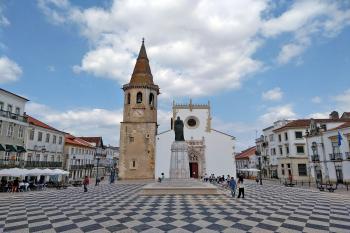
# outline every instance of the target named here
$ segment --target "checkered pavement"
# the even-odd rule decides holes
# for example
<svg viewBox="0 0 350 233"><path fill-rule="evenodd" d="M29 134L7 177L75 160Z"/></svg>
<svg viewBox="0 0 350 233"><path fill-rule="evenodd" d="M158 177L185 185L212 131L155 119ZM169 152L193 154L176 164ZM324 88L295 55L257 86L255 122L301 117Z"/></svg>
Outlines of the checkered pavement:
<svg viewBox="0 0 350 233"><path fill-rule="evenodd" d="M233 199L227 190L223 195L176 195L154 196L139 196L138 192L143 184L135 184L119 183L111 185L90 186L88 192L84 193L82 188L71 188L60 190L9 194L0 194L0 232L114 232L147 232L151 233L164 232L301 232L350 232L350 197L275 185L258 185L247 182L246 187L246 194L245 199Z"/></svg>

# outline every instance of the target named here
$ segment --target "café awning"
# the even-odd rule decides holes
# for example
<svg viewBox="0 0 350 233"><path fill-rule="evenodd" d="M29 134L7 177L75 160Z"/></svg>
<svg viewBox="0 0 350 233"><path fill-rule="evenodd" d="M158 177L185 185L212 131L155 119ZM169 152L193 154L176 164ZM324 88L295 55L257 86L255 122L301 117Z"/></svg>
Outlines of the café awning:
<svg viewBox="0 0 350 233"><path fill-rule="evenodd" d="M21 146L17 146L17 152L21 153L26 152L25 148Z"/></svg>
<svg viewBox="0 0 350 233"><path fill-rule="evenodd" d="M6 144L6 152L17 152L16 148L12 145Z"/></svg>

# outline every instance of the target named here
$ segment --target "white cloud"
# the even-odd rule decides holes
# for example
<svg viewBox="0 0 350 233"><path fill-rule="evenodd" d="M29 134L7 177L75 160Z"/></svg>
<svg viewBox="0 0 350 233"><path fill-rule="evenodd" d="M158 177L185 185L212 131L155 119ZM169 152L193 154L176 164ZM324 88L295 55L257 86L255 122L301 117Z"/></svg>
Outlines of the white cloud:
<svg viewBox="0 0 350 233"><path fill-rule="evenodd" d="M4 4L0 2L0 27L4 27L10 25L10 21L3 15L3 7L5 7L1 4Z"/></svg>
<svg viewBox="0 0 350 233"><path fill-rule="evenodd" d="M262 98L265 100L277 101L282 99L283 95L283 93L279 87L277 87L275 88L262 93Z"/></svg>
<svg viewBox="0 0 350 233"><path fill-rule="evenodd" d="M55 66L51 65L50 65L47 67L48 71L53 72L57 71L56 70Z"/></svg>
<svg viewBox="0 0 350 233"><path fill-rule="evenodd" d="M311 101L312 102L318 104L322 102L322 98L318 96L316 96L312 98Z"/></svg>
<svg viewBox="0 0 350 233"><path fill-rule="evenodd" d="M55 24L71 24L77 26L80 32L90 43L90 50L84 55L80 64L76 64L73 68L75 73L86 72L98 77L116 79L121 85L129 80L142 37L146 37L146 45L156 83L162 88L162 98L178 96L202 96L239 88L248 76L264 70L264 64L253 56L266 40L288 32L292 38L282 47L277 59L278 63L284 64L298 57L311 45L315 35L320 36L326 36L335 35L348 25L350 11L342 9L340 2L320 1L296 1L278 16L274 16L271 12L271 1L238 0L234 1L226 0L215 2L208 0L188 1L182 0L176 1L166 0L162 1L152 0L115 0L107 7L92 7L84 9L73 5L67 0L39 0L38 5L45 15ZM270 13L268 18L263 16L265 12Z"/></svg>
<svg viewBox="0 0 350 233"><path fill-rule="evenodd" d="M316 112L318 113L313 113L307 116L306 118L322 119L328 119L329 117L330 112Z"/></svg>
<svg viewBox="0 0 350 233"><path fill-rule="evenodd" d="M19 78L22 74L22 70L20 66L16 63L5 56L1 56L3 57L0 57L0 83L6 83L15 81L19 79Z"/></svg>
<svg viewBox="0 0 350 233"><path fill-rule="evenodd" d="M286 104L288 105L282 105L269 108L268 108L266 113L259 117L259 119L263 124L267 124L272 125L273 123L274 122L278 120L289 119L294 119L296 116L296 114L293 109L291 104Z"/></svg>
<svg viewBox="0 0 350 233"><path fill-rule="evenodd" d="M344 112L349 112L350 110L350 88L342 93L334 97L334 99L337 103L338 110Z"/></svg>

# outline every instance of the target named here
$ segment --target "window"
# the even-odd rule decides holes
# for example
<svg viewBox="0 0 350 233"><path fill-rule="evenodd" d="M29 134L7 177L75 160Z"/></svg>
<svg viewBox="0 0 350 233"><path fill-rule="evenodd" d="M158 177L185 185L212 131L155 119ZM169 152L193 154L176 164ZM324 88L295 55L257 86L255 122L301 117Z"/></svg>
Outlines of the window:
<svg viewBox="0 0 350 233"><path fill-rule="evenodd" d="M48 160L48 155L44 155L44 157L43 161L47 162Z"/></svg>
<svg viewBox="0 0 350 233"><path fill-rule="evenodd" d="M24 127L23 126L19 126L19 129L18 138L21 138L19 139L23 138L24 132Z"/></svg>
<svg viewBox="0 0 350 233"><path fill-rule="evenodd" d="M9 160L10 152L5 152L5 155L4 160L7 161Z"/></svg>
<svg viewBox="0 0 350 233"><path fill-rule="evenodd" d="M285 175L284 166L284 164L281 164L281 171L282 175Z"/></svg>
<svg viewBox="0 0 350 233"><path fill-rule="evenodd" d="M274 141L274 135L272 134L269 135L269 140L270 142Z"/></svg>
<svg viewBox="0 0 350 233"><path fill-rule="evenodd" d="M62 137L60 135L59 139L59 143L61 146L62 142Z"/></svg>
<svg viewBox="0 0 350 233"><path fill-rule="evenodd" d="M287 167L289 170L291 166L288 162Z"/></svg>
<svg viewBox="0 0 350 233"><path fill-rule="evenodd" d="M29 140L34 140L34 131L35 133L34 129L31 129L29 135Z"/></svg>
<svg viewBox="0 0 350 233"><path fill-rule="evenodd" d="M0 110L4 110L4 103L2 102L0 102Z"/></svg>
<svg viewBox="0 0 350 233"><path fill-rule="evenodd" d="M72 146L71 150L71 154L74 154L74 148Z"/></svg>
<svg viewBox="0 0 350 233"><path fill-rule="evenodd" d="M40 161L40 154L37 154L36 157L36 161Z"/></svg>
<svg viewBox="0 0 350 233"><path fill-rule="evenodd" d="M51 161L54 162L54 155L51 155Z"/></svg>
<svg viewBox="0 0 350 233"><path fill-rule="evenodd" d="M289 155L289 146L285 146L286 148L286 154Z"/></svg>
<svg viewBox="0 0 350 233"><path fill-rule="evenodd" d="M61 156L59 154L57 157L57 162L61 162Z"/></svg>
<svg viewBox="0 0 350 233"><path fill-rule="evenodd" d="M38 132L38 141L42 141L42 132Z"/></svg>
<svg viewBox="0 0 350 233"><path fill-rule="evenodd" d="M303 137L302 132L300 131L295 131L295 138L298 139L302 139Z"/></svg>
<svg viewBox="0 0 350 233"><path fill-rule="evenodd" d="M285 141L288 141L288 133L286 132L284 133Z"/></svg>
<svg viewBox="0 0 350 233"><path fill-rule="evenodd" d="M53 135L53 144L56 144L56 140L57 136L55 135Z"/></svg>
<svg viewBox="0 0 350 233"><path fill-rule="evenodd" d="M271 150L271 155L276 155L276 150L277 149L273 148Z"/></svg>
<svg viewBox="0 0 350 233"><path fill-rule="evenodd" d="M304 154L304 146L300 145L301 146L296 146L297 152L299 154Z"/></svg>
<svg viewBox="0 0 350 233"><path fill-rule="evenodd" d="M283 149L281 145L279 148L280 155L283 155Z"/></svg>
<svg viewBox="0 0 350 233"><path fill-rule="evenodd" d="M136 161L134 159L132 162L132 167L135 168L136 166Z"/></svg>
<svg viewBox="0 0 350 233"><path fill-rule="evenodd" d="M50 139L50 134L48 132L46 135L46 143L49 143Z"/></svg>
<svg viewBox="0 0 350 233"><path fill-rule="evenodd" d="M32 160L32 154L30 152L27 157L27 161L31 162Z"/></svg>
<svg viewBox="0 0 350 233"><path fill-rule="evenodd" d="M149 98L149 104L152 108L154 105L154 94L152 93L150 93Z"/></svg>
<svg viewBox="0 0 350 233"><path fill-rule="evenodd" d="M130 143L134 142L134 137L129 137L129 141Z"/></svg>
<svg viewBox="0 0 350 233"><path fill-rule="evenodd" d="M0 137L2 134L2 120L0 120Z"/></svg>
<svg viewBox="0 0 350 233"><path fill-rule="evenodd" d="M20 115L20 108L18 107L16 107L15 112L17 115Z"/></svg>
<svg viewBox="0 0 350 233"><path fill-rule="evenodd" d="M12 112L12 105L8 104L7 109L8 112Z"/></svg>
<svg viewBox="0 0 350 233"><path fill-rule="evenodd" d="M333 153L340 153L340 149L337 140L336 142L332 142L332 149Z"/></svg>
<svg viewBox="0 0 350 233"><path fill-rule="evenodd" d="M14 127L12 123L10 123L8 127L7 134L8 137L12 137L13 135Z"/></svg>
<svg viewBox="0 0 350 233"><path fill-rule="evenodd" d="M299 176L307 176L307 171L306 164L298 164L298 168Z"/></svg>
<svg viewBox="0 0 350 233"><path fill-rule="evenodd" d="M280 133L278 136L279 143L280 142L282 141L282 137Z"/></svg>
<svg viewBox="0 0 350 233"><path fill-rule="evenodd" d="M142 103L142 93L140 92L137 93L136 103Z"/></svg>
<svg viewBox="0 0 350 233"><path fill-rule="evenodd" d="M130 104L131 102L131 96L129 92L127 95L127 104Z"/></svg>

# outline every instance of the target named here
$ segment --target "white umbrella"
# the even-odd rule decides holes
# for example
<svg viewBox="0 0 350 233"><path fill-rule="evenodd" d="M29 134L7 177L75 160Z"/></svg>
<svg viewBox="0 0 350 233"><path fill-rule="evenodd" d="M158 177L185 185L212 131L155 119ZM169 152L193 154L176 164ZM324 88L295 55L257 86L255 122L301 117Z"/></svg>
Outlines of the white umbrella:
<svg viewBox="0 0 350 233"><path fill-rule="evenodd" d="M9 173L8 172L9 169L3 169L1 170L0 171L0 176L8 176Z"/></svg>
<svg viewBox="0 0 350 233"><path fill-rule="evenodd" d="M36 169L32 169L28 171L28 175L35 176L43 175L43 170L42 169L34 168Z"/></svg>
<svg viewBox="0 0 350 233"><path fill-rule="evenodd" d="M251 168L247 168L245 169L239 169L237 170L242 171L255 172L259 172L260 170L259 169Z"/></svg>
<svg viewBox="0 0 350 233"><path fill-rule="evenodd" d="M1 170L1 176L10 176L17 177L24 176L28 175L29 170L25 169L15 168L10 168L12 169L7 169Z"/></svg>
<svg viewBox="0 0 350 233"><path fill-rule="evenodd" d="M55 169L52 171L56 173L54 174L61 175L68 175L69 173L69 172L59 169Z"/></svg>
<svg viewBox="0 0 350 233"><path fill-rule="evenodd" d="M56 175L53 170L47 168L45 169L42 170L42 175Z"/></svg>

